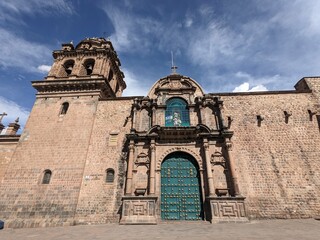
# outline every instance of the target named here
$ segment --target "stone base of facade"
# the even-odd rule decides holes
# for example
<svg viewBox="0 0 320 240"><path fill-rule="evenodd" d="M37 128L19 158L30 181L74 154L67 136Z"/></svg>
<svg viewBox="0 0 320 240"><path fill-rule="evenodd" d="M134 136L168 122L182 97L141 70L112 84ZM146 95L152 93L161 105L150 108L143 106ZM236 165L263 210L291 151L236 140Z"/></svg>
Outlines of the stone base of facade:
<svg viewBox="0 0 320 240"><path fill-rule="evenodd" d="M211 212L211 223L232 222L249 222L246 212L245 205L244 201L245 197L207 197L207 201L209 204Z"/></svg>
<svg viewBox="0 0 320 240"><path fill-rule="evenodd" d="M124 196L122 199L122 214L120 222L120 224L125 224L129 225L130 224L157 224L156 207L156 205L157 197L145 196Z"/></svg>

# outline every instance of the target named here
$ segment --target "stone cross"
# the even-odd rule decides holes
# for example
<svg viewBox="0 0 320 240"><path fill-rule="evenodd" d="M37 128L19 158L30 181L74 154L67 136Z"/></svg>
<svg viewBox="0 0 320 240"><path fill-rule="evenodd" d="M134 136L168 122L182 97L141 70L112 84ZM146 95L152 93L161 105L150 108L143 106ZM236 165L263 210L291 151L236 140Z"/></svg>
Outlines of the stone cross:
<svg viewBox="0 0 320 240"><path fill-rule="evenodd" d="M2 121L3 117L7 115L4 111L1 115L0 113L0 124Z"/></svg>

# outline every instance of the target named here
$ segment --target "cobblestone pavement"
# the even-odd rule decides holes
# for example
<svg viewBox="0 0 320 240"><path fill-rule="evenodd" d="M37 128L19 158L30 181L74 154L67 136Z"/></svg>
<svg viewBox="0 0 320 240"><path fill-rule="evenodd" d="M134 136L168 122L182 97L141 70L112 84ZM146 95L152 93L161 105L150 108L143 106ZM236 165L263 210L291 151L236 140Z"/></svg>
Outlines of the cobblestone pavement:
<svg viewBox="0 0 320 240"><path fill-rule="evenodd" d="M270 220L252 221L249 223L234 223L212 224L205 222L200 222L192 223L188 222L170 223L163 223L156 225L120 225L116 224L94 225L88 225L68 227L42 228L12 229L8 229L0 230L0 240L44 240L66 240L75 239L80 240L84 239L88 240L111 239L119 240L128 239L150 239L154 240L161 239L165 239L176 240L181 239L185 240L194 239L200 240L211 239L220 239L218 240L230 239L234 240L243 239L249 240L254 239L264 239L273 240L271 239L292 240L296 239L303 240L316 240L320 239L320 221L312 219L304 220Z"/></svg>

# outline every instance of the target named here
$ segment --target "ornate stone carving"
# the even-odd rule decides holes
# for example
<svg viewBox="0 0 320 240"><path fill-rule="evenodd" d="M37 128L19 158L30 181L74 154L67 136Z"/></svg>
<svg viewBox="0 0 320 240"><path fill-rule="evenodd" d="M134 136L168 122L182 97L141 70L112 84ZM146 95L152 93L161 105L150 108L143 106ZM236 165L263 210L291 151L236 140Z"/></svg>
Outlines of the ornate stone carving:
<svg viewBox="0 0 320 240"><path fill-rule="evenodd" d="M90 49L90 44L88 43L84 43L82 44L81 44L80 48L83 49Z"/></svg>
<svg viewBox="0 0 320 240"><path fill-rule="evenodd" d="M220 165L224 167L225 169L226 167L226 161L222 154L223 153L217 152L215 152L215 153L211 155L211 157L210 161L213 167L215 165Z"/></svg>
<svg viewBox="0 0 320 240"><path fill-rule="evenodd" d="M136 161L135 162L136 165L146 165L150 163L150 161L149 156L145 153L140 153L137 157Z"/></svg>
<svg viewBox="0 0 320 240"><path fill-rule="evenodd" d="M213 223L222 222L248 222L245 206L244 199L243 197L216 197L214 198L210 198L210 203L212 218L211 222Z"/></svg>
<svg viewBox="0 0 320 240"><path fill-rule="evenodd" d="M157 198L158 197L136 196L134 197L123 197L122 214L120 222L120 224L157 224L157 220L156 216L155 209Z"/></svg>
<svg viewBox="0 0 320 240"><path fill-rule="evenodd" d="M169 84L169 87L173 89L178 89L182 87L182 83L180 81L174 80L175 81L171 81Z"/></svg>

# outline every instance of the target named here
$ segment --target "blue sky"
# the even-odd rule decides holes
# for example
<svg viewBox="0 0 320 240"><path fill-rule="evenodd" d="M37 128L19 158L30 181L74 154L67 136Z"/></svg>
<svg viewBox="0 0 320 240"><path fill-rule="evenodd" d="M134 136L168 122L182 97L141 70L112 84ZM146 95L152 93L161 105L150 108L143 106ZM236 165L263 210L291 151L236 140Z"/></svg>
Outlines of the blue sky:
<svg viewBox="0 0 320 240"><path fill-rule="evenodd" d="M282 90L293 89L294 84L304 76L318 76L320 71L320 0L210 0L182 0L178 1L166 0L95 0L52 0L48 1L38 0L12 0L0 2L0 112L6 111L8 115L2 120L5 125L20 116L22 126L24 125L34 102L36 92L32 87L30 81L44 79L52 62L52 51L61 48L61 44L72 41L76 44L86 37L103 37L110 38L120 58L128 87L124 92L125 96L136 95L146 95L149 89L156 80L169 74L171 65L171 51L173 51L176 65L180 74L188 76L199 82L206 92L258 91L263 90Z"/></svg>

